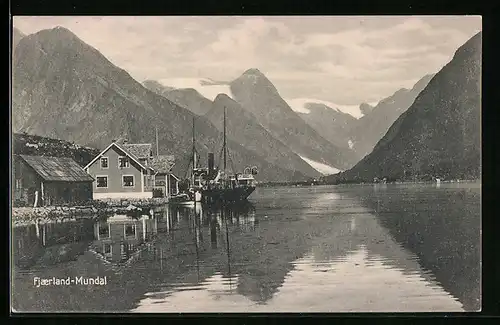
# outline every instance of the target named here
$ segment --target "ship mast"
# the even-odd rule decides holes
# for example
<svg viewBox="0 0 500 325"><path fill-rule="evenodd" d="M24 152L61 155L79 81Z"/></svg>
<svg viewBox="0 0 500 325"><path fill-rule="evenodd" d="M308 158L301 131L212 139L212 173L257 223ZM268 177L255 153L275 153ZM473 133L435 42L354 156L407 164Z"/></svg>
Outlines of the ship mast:
<svg viewBox="0 0 500 325"><path fill-rule="evenodd" d="M195 117L193 117L193 125L192 144L192 165L192 183L194 186L194 171L196 167L196 157L195 138Z"/></svg>
<svg viewBox="0 0 500 325"><path fill-rule="evenodd" d="M226 108L224 105L224 112L223 129L223 137L224 135L223 142L223 155L224 153L223 168L224 172L226 172L226 161L227 157L226 146Z"/></svg>
<svg viewBox="0 0 500 325"><path fill-rule="evenodd" d="M156 125L155 129L156 143L156 155L158 158L159 154L159 150L158 137L158 128Z"/></svg>

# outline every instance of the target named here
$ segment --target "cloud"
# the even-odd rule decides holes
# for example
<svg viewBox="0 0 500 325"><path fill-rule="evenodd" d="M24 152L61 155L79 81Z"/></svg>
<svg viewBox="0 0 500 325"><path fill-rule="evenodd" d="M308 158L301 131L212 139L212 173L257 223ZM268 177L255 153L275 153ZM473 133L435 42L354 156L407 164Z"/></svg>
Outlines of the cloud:
<svg viewBox="0 0 500 325"><path fill-rule="evenodd" d="M409 67L422 60L428 60L427 64L421 65L420 71L415 71L409 78L417 77L433 71L421 71L438 69L445 64L447 59L451 58L453 52L471 36L456 30L449 29L433 30L431 26L416 18L411 18L387 29L368 31L362 29L350 30L333 34L313 34L309 37L304 46L311 50L316 49L328 53L337 60L326 60L322 62L317 62L316 66L323 67L325 72L337 74L341 78L347 78L350 70L352 78L361 79L366 73L368 78L372 76L388 77L388 70L392 68L397 69Z"/></svg>
<svg viewBox="0 0 500 325"><path fill-rule="evenodd" d="M200 17L177 16L173 17L14 17L14 25L26 34L59 25L69 28L83 40L99 50L114 63L126 70L139 81L146 79L195 78L212 78L218 80L232 80L249 68L258 68L268 76L284 98L314 98L344 105L358 105L363 102L375 102L390 95L402 87L410 88L424 75L436 72L451 59L457 48L481 29L481 18L466 16L420 16L355 17L351 16L267 17Z"/></svg>
<svg viewBox="0 0 500 325"><path fill-rule="evenodd" d="M140 80L161 75L168 75L171 67L178 67L189 63L183 63L186 50L194 40L192 33L197 34L201 27L194 22L186 22L178 17L93 17L83 16L81 17L14 17L14 25L27 33L34 33L43 29L53 28L59 25L67 28L76 34L81 39L98 50L115 64L128 71L133 76Z"/></svg>
<svg viewBox="0 0 500 325"><path fill-rule="evenodd" d="M304 34L298 33L285 21L272 21L262 18L245 19L231 28L217 32L217 40L200 52L198 62L203 66L203 60L209 60L213 69L226 62L226 74L236 74L249 67L256 67L267 74L284 96L292 96L301 90L300 81L302 77L302 84L311 83L315 84L317 89L314 93L300 95L349 104L358 104L364 101L376 101L391 94L401 87L411 88L416 80L429 73L435 73L452 58L454 51L477 31L472 29L467 31L444 27L436 28L422 17L406 17L395 24L379 28L373 28L369 24L359 25L354 28L341 30L333 33L316 31ZM359 85L364 85L366 90L374 92L365 97L359 91ZM393 85L388 89L386 80L393 81Z"/></svg>
<svg viewBox="0 0 500 325"><path fill-rule="evenodd" d="M215 41L194 54L194 58L202 65L207 61L220 63L226 61L226 69L232 70L236 73L251 67L257 67L266 70L266 67L272 67L276 61L285 58L290 59L298 54L303 54L304 50L301 46L301 41L284 23L276 22L269 22L262 18L250 18L243 20L230 28L221 30L217 32Z"/></svg>

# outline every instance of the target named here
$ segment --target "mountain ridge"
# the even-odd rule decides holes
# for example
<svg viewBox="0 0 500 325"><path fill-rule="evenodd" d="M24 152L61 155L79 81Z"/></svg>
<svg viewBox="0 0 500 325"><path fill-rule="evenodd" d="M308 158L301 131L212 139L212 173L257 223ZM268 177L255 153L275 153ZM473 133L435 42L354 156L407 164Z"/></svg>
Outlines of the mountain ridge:
<svg viewBox="0 0 500 325"><path fill-rule="evenodd" d="M108 145L112 139L126 138L133 142L155 142L155 126L159 131L160 154L174 154L177 158L176 168L181 171L186 169L189 161L188 153L191 147L191 131L192 121L196 115L148 89L135 80L124 70L115 65L97 50L81 40L68 29L57 27L26 36L19 43L13 61L13 82L12 116L13 130L80 143L91 147L102 148ZM304 176L299 173L295 174L273 165L236 143L229 141L228 146L233 153L236 165L242 168L247 164L256 165L261 172L257 177L266 180L281 180ZM223 135L205 118L197 117L197 144L203 157L218 147Z"/></svg>
<svg viewBox="0 0 500 325"><path fill-rule="evenodd" d="M384 135L399 116L409 108L417 96L425 87L435 74L428 74L418 80L411 89L402 88L398 90L392 95L381 100L378 104L374 106L370 112L356 121L350 129L348 137L353 143L353 149L358 153L360 157L364 157L371 152L376 144Z"/></svg>
<svg viewBox="0 0 500 325"><path fill-rule="evenodd" d="M277 139L286 145L299 155L318 162L323 163L342 170L351 166L355 163L356 158L349 150L345 150L336 146L322 137L319 133L306 123L296 112L292 110L288 104L280 95L277 89L267 77L258 69L252 68L247 70L239 77L230 83L230 88L234 99L244 108L252 112L260 124Z"/></svg>
<svg viewBox="0 0 500 325"><path fill-rule="evenodd" d="M232 99L225 94L219 94L214 100L212 109L205 115L220 131L223 131L223 122L224 108L226 112L226 119L232 122L226 125L228 138L232 139L248 149L260 154L269 162L280 166L289 170L297 170L311 177L319 177L320 173L318 172L280 141L276 139L260 125L254 115L240 106L237 102Z"/></svg>
<svg viewBox="0 0 500 325"><path fill-rule="evenodd" d="M309 113L299 113L299 116L308 124L315 129L326 139L331 142L340 147L351 150L349 146L350 130L353 124L358 120L349 114L337 111L328 106L320 104L308 104ZM361 159L361 156L356 158Z"/></svg>
<svg viewBox="0 0 500 325"><path fill-rule="evenodd" d="M285 100L280 97L276 88L259 69L253 68L249 68L239 78L247 78L257 82L263 79L266 87L271 88L273 93L278 96L281 104L288 107L287 115L295 115L295 123L299 125L293 129L309 129L313 136L320 140L322 147L328 149L333 156L345 155L340 148L336 148L335 145L322 138L318 132L311 128L290 108ZM209 110L209 101L204 94L199 93L198 89L181 88L175 90L161 91L157 91L167 98L199 115L202 115ZM286 142L286 137L276 138L276 131L272 136L277 140L287 146L292 150L294 155L307 158L302 160L307 162L309 166L313 167L314 169L319 170L316 165L321 163L332 166L331 158L329 162L322 159L320 155L313 155L308 159L307 157L312 155L306 150L297 150L296 146L297 142L291 144ZM345 149L349 158L347 163L341 164L339 169L344 169L352 165L360 159L347 149ZM206 83L209 86L214 85L227 85L231 86L231 82L210 81ZM236 99L230 88L222 93L233 99ZM195 98L204 98L205 101L204 108L200 109L200 100ZM261 123L261 121L257 120L260 125L264 128L266 132L272 132ZM182 83L186 86L194 82L190 79ZM183 98L174 98L175 92L182 94ZM165 85L168 84L166 80L156 83ZM251 110L242 106L245 110L250 112L255 116ZM278 124L275 128L282 129ZM176 79L171 82L178 83ZM150 87L151 91L156 89Z"/></svg>
<svg viewBox="0 0 500 325"><path fill-rule="evenodd" d="M12 51L13 53L15 49L21 39L26 36L25 34L15 27L13 27L12 34Z"/></svg>
<svg viewBox="0 0 500 325"><path fill-rule="evenodd" d="M193 113L197 115L202 116L206 114L212 107L212 101L200 94L196 89L192 88L179 88L169 87L164 85L157 81L153 80L147 80L142 82L143 86L156 93L166 98L172 102L191 111Z"/></svg>
<svg viewBox="0 0 500 325"><path fill-rule="evenodd" d="M460 47L455 53L452 60L441 69L418 95L413 103L393 124L382 139L375 145L374 150L351 169L345 172L325 178L327 182L371 182L374 177L403 180L428 179L435 177L447 179L471 179L480 177L481 169L481 135L480 130L481 98L481 58L482 32L479 32Z"/></svg>

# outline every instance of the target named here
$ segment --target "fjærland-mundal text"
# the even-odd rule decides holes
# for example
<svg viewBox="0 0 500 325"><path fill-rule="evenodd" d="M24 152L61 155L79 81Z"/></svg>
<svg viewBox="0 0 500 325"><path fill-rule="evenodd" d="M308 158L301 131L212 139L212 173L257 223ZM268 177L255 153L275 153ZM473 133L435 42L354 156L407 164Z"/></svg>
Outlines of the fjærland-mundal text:
<svg viewBox="0 0 500 325"><path fill-rule="evenodd" d="M61 286L82 285L90 285L103 286L107 284L107 276L102 277L98 276L94 277L74 276L76 277L58 278L54 277L50 278L46 278L34 277L33 280L33 284L36 288L43 286Z"/></svg>

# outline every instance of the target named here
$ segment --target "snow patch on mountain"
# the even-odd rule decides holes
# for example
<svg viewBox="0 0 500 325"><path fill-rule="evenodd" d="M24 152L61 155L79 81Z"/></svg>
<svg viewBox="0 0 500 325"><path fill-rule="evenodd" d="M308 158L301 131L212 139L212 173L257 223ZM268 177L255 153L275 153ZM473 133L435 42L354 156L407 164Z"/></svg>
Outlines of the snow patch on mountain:
<svg viewBox="0 0 500 325"><path fill-rule="evenodd" d="M307 98L297 98L291 99L286 100L289 105L294 111L302 113L307 113L311 112L306 108L307 104L322 104L336 111L348 114L358 119L362 117L363 115L358 105L341 105L337 104L327 101L315 99Z"/></svg>
<svg viewBox="0 0 500 325"><path fill-rule="evenodd" d="M329 175L338 173L343 171L334 167L318 162L315 161L299 155L299 157L319 172L325 175Z"/></svg>
<svg viewBox="0 0 500 325"><path fill-rule="evenodd" d="M191 88L197 90L200 94L208 99L213 101L217 95L222 93L227 95L231 98L233 98L230 86L226 83L215 81L211 79L207 78L169 78L158 80L162 85L178 89L182 89Z"/></svg>

